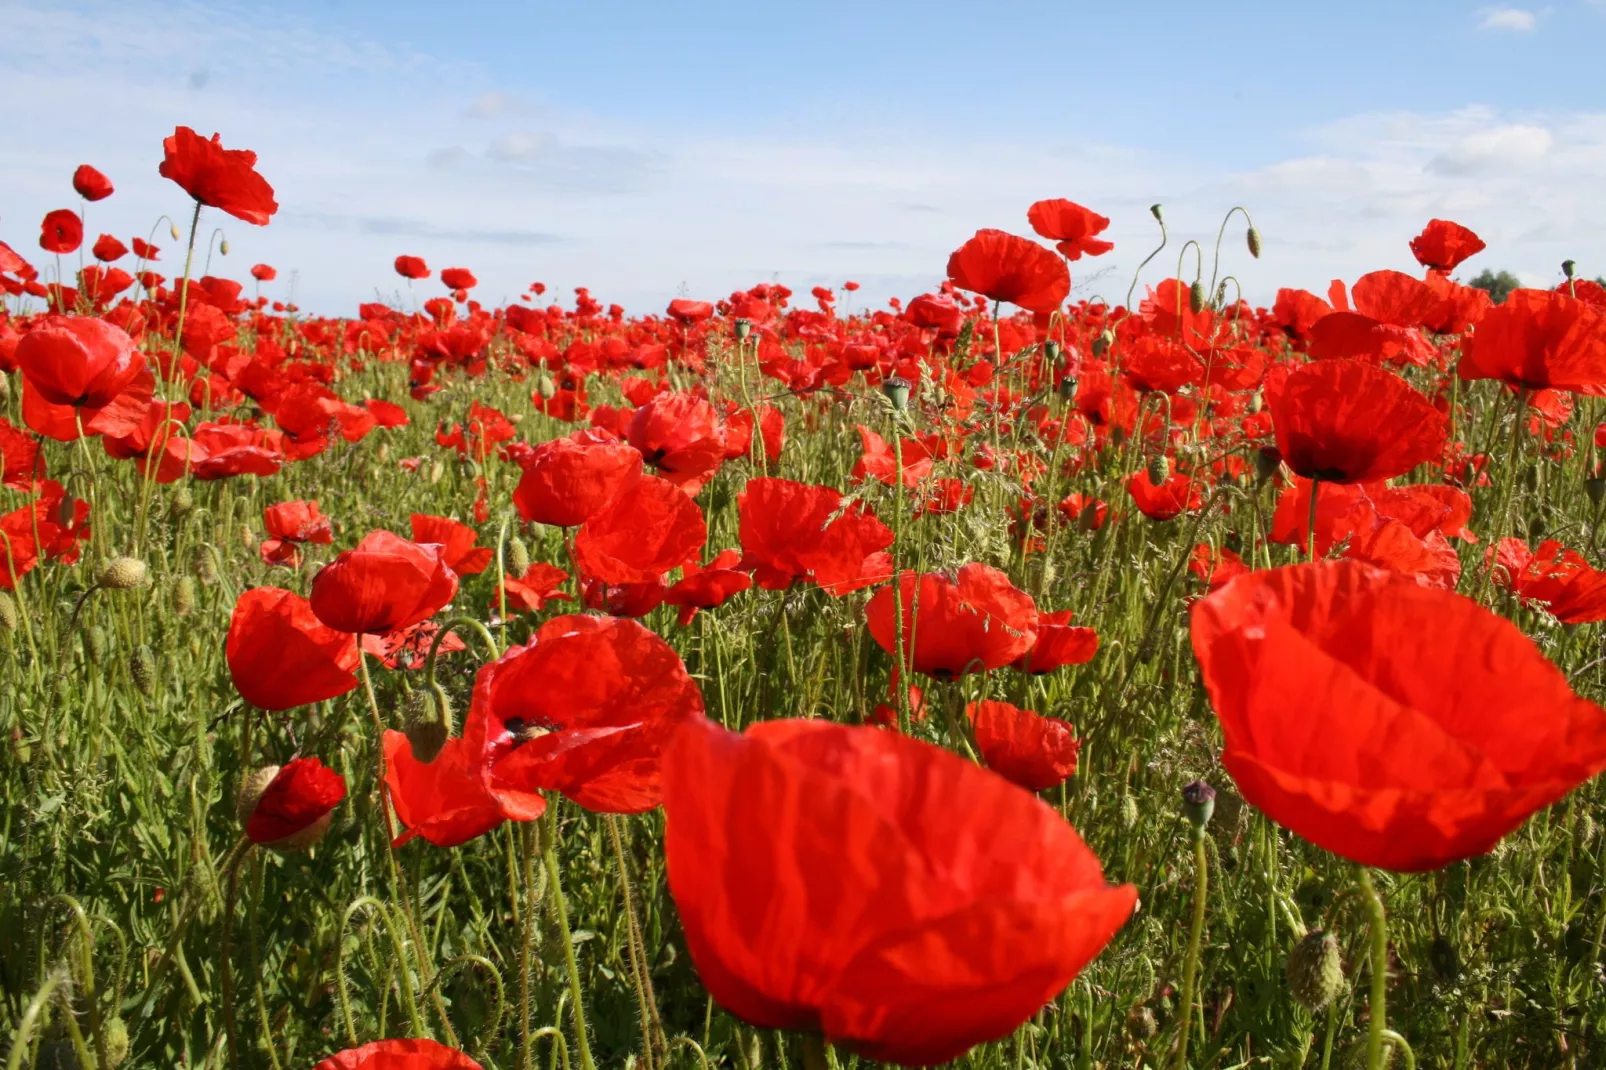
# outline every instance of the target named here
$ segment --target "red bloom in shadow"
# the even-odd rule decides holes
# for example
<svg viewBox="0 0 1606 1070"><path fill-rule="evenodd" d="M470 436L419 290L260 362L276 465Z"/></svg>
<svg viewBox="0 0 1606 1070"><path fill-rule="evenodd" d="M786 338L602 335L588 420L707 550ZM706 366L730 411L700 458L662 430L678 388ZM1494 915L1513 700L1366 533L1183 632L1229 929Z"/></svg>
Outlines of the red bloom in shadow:
<svg viewBox="0 0 1606 1070"><path fill-rule="evenodd" d="M1420 234L1409 242L1410 248L1418 263L1432 271L1447 273L1453 270L1464 261L1486 248L1485 243L1471 230L1455 222L1433 218Z"/></svg>
<svg viewBox="0 0 1606 1070"><path fill-rule="evenodd" d="M1566 548L1558 540L1545 540L1533 551L1520 538L1501 539L1495 554L1495 582L1515 592L1524 604L1537 604L1567 625L1606 620L1606 573L1593 568L1579 552Z"/></svg>
<svg viewBox="0 0 1606 1070"><path fill-rule="evenodd" d="M272 587L259 587L242 592L234 608L226 641L226 658L233 683L243 699L260 710L283 710L343 695L357 686L358 649L354 636L329 628L319 621L307 600L289 591Z"/></svg>
<svg viewBox="0 0 1606 1070"><path fill-rule="evenodd" d="M471 527L453 519L425 514L413 513L410 517L413 542L424 544L435 543L441 546L446 564L458 577L482 573L495 557L492 548L475 546L478 533Z"/></svg>
<svg viewBox="0 0 1606 1070"><path fill-rule="evenodd" d="M312 584L310 603L319 620L340 632L378 634L393 632L428 619L451 600L458 590L458 578L445 562L443 548L437 544L420 545L383 530L371 532L354 549L343 552L316 574Z"/></svg>
<svg viewBox="0 0 1606 1070"><path fill-rule="evenodd" d="M892 565L886 550L893 543L893 531L855 501L843 509L843 495L833 488L771 478L750 479L738 497L739 527L743 556L740 567L754 572L755 581L764 589L783 590L799 578L810 579L835 597L890 578Z"/></svg>
<svg viewBox="0 0 1606 1070"><path fill-rule="evenodd" d="M278 208L271 185L255 170L257 153L247 150L227 150L222 147L220 135L215 133L209 142L190 128L181 126L163 142L165 158L159 169L160 174L176 183L201 204L219 209L248 223L265 226Z"/></svg>
<svg viewBox="0 0 1606 1070"><path fill-rule="evenodd" d="M607 434L584 429L569 436L541 443L521 466L524 472L512 497L521 519L561 527L576 527L601 511L642 473L642 456L637 450Z"/></svg>
<svg viewBox="0 0 1606 1070"><path fill-rule="evenodd" d="M319 1063L313 1070L482 1070L481 1066L462 1052L429 1039L392 1039L377 1041L333 1055Z"/></svg>
<svg viewBox="0 0 1606 1070"><path fill-rule="evenodd" d="M1007 702L985 700L968 704L965 712L972 725L978 747L987 766L1008 780L1030 791L1039 792L1058 786L1076 771L1079 742L1074 736L1072 726L1064 720L1042 716L1032 711L1020 709Z"/></svg>
<svg viewBox="0 0 1606 1070"><path fill-rule="evenodd" d="M1225 738L1223 761L1246 799L1274 820L1329 851L1364 865L1407 871L1429 870L1485 852L1534 812L1606 767L1606 711L1572 693L1565 678L1514 625L1467 598L1354 562L1331 561L1249 573L1197 603L1192 615L1192 644Z"/></svg>
<svg viewBox="0 0 1606 1070"><path fill-rule="evenodd" d="M1007 781L940 748L872 727L851 728L816 720L758 723L740 737L705 721L685 726L664 760L667 880L700 978L718 1003L756 1027L823 1032L829 1041L872 1060L911 1065L946 1063L977 1044L1006 1036L1064 989L1124 923L1137 901L1134 887L1107 885L1097 858L1054 810Z"/></svg>
<svg viewBox="0 0 1606 1070"><path fill-rule="evenodd" d="M1011 663L1013 668L1036 675L1046 674L1064 666L1082 664L1091 660L1097 653L1099 646L1098 634L1094 628L1070 625L1073 611L1039 612L1036 630L1037 637L1030 650Z"/></svg>
<svg viewBox="0 0 1606 1070"><path fill-rule="evenodd" d="M1027 220L1038 235L1055 242L1059 252L1069 260L1079 260L1082 255L1097 256L1113 250L1113 243L1094 237L1107 228L1110 222L1108 218L1066 199L1048 199L1036 202L1028 208Z"/></svg>
<svg viewBox="0 0 1606 1070"><path fill-rule="evenodd" d="M1383 480L1404 474L1420 464L1441 458L1446 440L1447 419L1429 400L1396 375L1361 360L1321 360L1298 367L1268 399L1280 454L1292 470L1303 477L1336 483L1357 483Z"/></svg>
<svg viewBox="0 0 1606 1070"><path fill-rule="evenodd" d="M340 774L328 768L316 757L294 758L278 769L245 821L245 834L252 843L273 845L293 837L326 820L329 814L346 796L346 785Z"/></svg>
<svg viewBox="0 0 1606 1070"><path fill-rule="evenodd" d="M1038 612L1030 595L1015 588L1004 573L982 563L962 565L952 581L940 573L903 573L896 582L902 602L903 648L908 668L946 680L974 671L990 671L1006 666L1032 649L1037 639ZM896 610L892 585L878 590L866 606L866 620L871 636L890 655L897 647Z"/></svg>
<svg viewBox="0 0 1606 1070"><path fill-rule="evenodd" d="M496 828L507 818L498 799L487 789L477 766L477 756L463 737L450 738L432 762L422 763L415 757L404 733L388 729L384 734L385 780L394 809L405 829L396 836L394 846L401 846L418 835L437 847L455 847Z"/></svg>
<svg viewBox="0 0 1606 1070"><path fill-rule="evenodd" d="M982 229L949 257L947 275L958 288L981 294L991 300L1014 304L1029 311L1047 313L1058 309L1069 293L1070 279L1064 261L1033 241L1000 230Z"/></svg>
<svg viewBox="0 0 1606 1070"><path fill-rule="evenodd" d="M696 503L682 489L667 480L652 476L641 476L620 493L607 507L587 520L574 536L575 561L583 575L612 584L652 583L667 572L693 559L706 540L707 532L703 515Z"/></svg>
<svg viewBox="0 0 1606 1070"><path fill-rule="evenodd" d="M1598 395L1606 392L1606 311L1563 293L1518 288L1500 305L1487 312L1466 344L1456 372L1461 380L1497 379L1514 387L1532 390L1550 388Z"/></svg>
<svg viewBox="0 0 1606 1070"><path fill-rule="evenodd" d="M659 765L661 752L680 723L703 717L702 697L674 650L660 637L632 620L571 614L545 622L529 646L516 647L480 670L464 731L490 788L510 818L527 819L538 816L545 805L538 792L557 790L585 808L598 812L631 813L653 809L661 800Z"/></svg>

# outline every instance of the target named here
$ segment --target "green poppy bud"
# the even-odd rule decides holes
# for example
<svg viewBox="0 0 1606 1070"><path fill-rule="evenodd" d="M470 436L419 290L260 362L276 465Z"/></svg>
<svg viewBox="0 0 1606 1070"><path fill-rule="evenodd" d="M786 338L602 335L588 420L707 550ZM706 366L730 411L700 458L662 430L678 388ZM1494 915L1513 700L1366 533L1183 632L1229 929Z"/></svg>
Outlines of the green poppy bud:
<svg viewBox="0 0 1606 1070"><path fill-rule="evenodd" d="M529 569L531 562L529 549L523 539L516 535L509 540L508 549L508 564L515 576L523 576Z"/></svg>
<svg viewBox="0 0 1606 1070"><path fill-rule="evenodd" d="M1262 250L1262 240L1259 232L1254 226L1250 226L1246 234L1248 249L1251 256L1256 259L1260 258Z"/></svg>
<svg viewBox="0 0 1606 1070"><path fill-rule="evenodd" d="M1285 974L1290 994L1300 1005L1313 1012L1326 1008L1344 992L1346 985L1338 943L1332 933L1321 930L1312 930L1292 950L1287 961Z"/></svg>
<svg viewBox="0 0 1606 1070"><path fill-rule="evenodd" d="M125 556L112 559L102 568L96 582L99 587L115 590L125 590L144 585L148 575L148 569L145 561Z"/></svg>
<svg viewBox="0 0 1606 1070"><path fill-rule="evenodd" d="M1172 475L1172 467L1170 459L1167 455L1161 454L1152 459L1148 466L1148 474L1151 482L1157 487L1166 483Z"/></svg>

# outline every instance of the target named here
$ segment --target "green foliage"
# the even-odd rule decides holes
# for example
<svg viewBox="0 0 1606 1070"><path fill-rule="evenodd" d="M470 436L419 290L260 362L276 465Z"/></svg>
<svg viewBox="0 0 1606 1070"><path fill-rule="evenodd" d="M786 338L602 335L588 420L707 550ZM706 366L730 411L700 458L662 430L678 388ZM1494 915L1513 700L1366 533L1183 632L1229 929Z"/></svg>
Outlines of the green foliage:
<svg viewBox="0 0 1606 1070"><path fill-rule="evenodd" d="M1496 305L1502 304L1512 291L1522 286L1519 280L1513 273L1502 270L1497 273L1489 269L1485 269L1466 284L1472 287L1486 291Z"/></svg>

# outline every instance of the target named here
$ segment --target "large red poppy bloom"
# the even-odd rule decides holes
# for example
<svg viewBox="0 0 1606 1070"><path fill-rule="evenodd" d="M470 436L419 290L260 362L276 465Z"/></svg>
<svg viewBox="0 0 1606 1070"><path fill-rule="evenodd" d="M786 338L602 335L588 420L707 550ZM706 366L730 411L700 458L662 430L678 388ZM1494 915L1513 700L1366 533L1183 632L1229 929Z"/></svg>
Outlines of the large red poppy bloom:
<svg viewBox="0 0 1606 1070"><path fill-rule="evenodd" d="M522 519L560 527L576 527L603 510L620 493L639 478L643 464L642 453L609 435L587 429L539 444L522 464L523 474L512 498Z"/></svg>
<svg viewBox="0 0 1606 1070"><path fill-rule="evenodd" d="M458 578L445 561L443 548L437 544L417 544L382 529L368 534L353 550L345 551L319 571L312 584L310 603L319 620L337 631L368 634L387 634L428 619L452 599L458 589Z"/></svg>
<svg viewBox="0 0 1606 1070"><path fill-rule="evenodd" d="M264 710L280 710L334 698L357 687L358 648L354 636L331 629L319 621L307 600L285 589L261 586L242 592L234 608L226 641L226 658L234 685L246 702Z"/></svg>
<svg viewBox="0 0 1606 1070"><path fill-rule="evenodd" d="M715 408L705 399L689 393L673 392L658 395L635 411L628 428L627 439L661 476L695 494L722 465L726 454L724 433Z"/></svg>
<svg viewBox="0 0 1606 1070"><path fill-rule="evenodd" d="M100 318L51 315L23 336L16 346L16 362L28 384L45 401L53 405L93 408L106 407L134 382L145 364L128 333Z"/></svg>
<svg viewBox="0 0 1606 1070"><path fill-rule="evenodd" d="M1413 579L1350 561L1330 561L1248 573L1196 604L1191 625L1194 651L1225 737L1223 761L1246 799L1274 819L1322 848L1361 864L1406 871L1428 870L1485 852L1536 810L1552 803L1606 766L1606 711L1572 693L1565 678L1513 624L1460 595L1419 585Z"/></svg>
<svg viewBox="0 0 1606 1070"><path fill-rule="evenodd" d="M785 589L798 578L810 579L835 597L891 577L892 562L886 550L894 540L893 531L856 501L843 509L843 494L833 487L809 485L775 478L750 479L738 497L739 527L743 556L740 568L754 570L755 581L764 589Z"/></svg>
<svg viewBox="0 0 1606 1070"><path fill-rule="evenodd" d="M393 267L397 274L410 280L426 279L431 273L424 259L420 257L405 255L396 256Z"/></svg>
<svg viewBox="0 0 1606 1070"><path fill-rule="evenodd" d="M707 539L706 522L696 502L674 483L652 476L642 476L621 492L608 506L585 522L574 537L574 554L582 574L612 584L653 583L667 572L695 558Z"/></svg>
<svg viewBox="0 0 1606 1070"><path fill-rule="evenodd" d="M1058 786L1076 771L1079 744L1069 723L1057 718L1046 717L1003 701L984 700L967 704L966 713L973 727L977 745L988 767L1012 782L1030 791L1039 792Z"/></svg>
<svg viewBox="0 0 1606 1070"><path fill-rule="evenodd" d="M1015 588L1003 572L985 564L972 563L962 566L952 580L940 573L903 573L896 584L902 600L904 654L910 668L918 672L946 679L977 671L991 671L1010 664L1034 647L1038 613L1030 595ZM878 589L865 609L870 636L890 655L896 650L897 636L893 586Z"/></svg>
<svg viewBox="0 0 1606 1070"><path fill-rule="evenodd" d="M219 133L207 141L191 128L180 126L164 142L165 159L158 169L161 175L172 180L203 205L220 209L248 223L265 226L278 208L271 185L255 170L257 155L253 151L223 149Z"/></svg>
<svg viewBox="0 0 1606 1070"><path fill-rule="evenodd" d="M1433 218L1421 233L1410 241L1410 248L1418 263L1433 271L1448 273L1464 261L1487 247L1474 231L1452 221Z"/></svg>
<svg viewBox="0 0 1606 1070"><path fill-rule="evenodd" d="M1456 372L1462 380L1497 379L1515 387L1533 390L1551 388L1593 394L1606 393L1606 311L1564 293L1526 289L1514 290L1503 303L1487 312L1465 347Z"/></svg>
<svg viewBox="0 0 1606 1070"><path fill-rule="evenodd" d="M1110 219L1066 199L1048 199L1036 202L1029 207L1027 215L1028 221L1037 235L1056 242L1057 250L1069 260L1079 260L1082 255L1097 256L1113 250L1113 243L1094 237L1110 225Z"/></svg>
<svg viewBox="0 0 1606 1070"><path fill-rule="evenodd" d="M738 1017L759 1027L823 1032L831 1042L873 1060L910 1065L946 1063L977 1044L1006 1036L1065 988L1125 922L1137 901L1134 887L1107 885L1098 860L1057 812L1018 787L940 748L878 729L807 721L762 722L740 737L702 720L681 729L664 760L665 846L669 884L699 976L714 998Z"/></svg>
<svg viewBox="0 0 1606 1070"><path fill-rule="evenodd" d="M1311 362L1290 373L1280 391L1272 392L1269 401L1279 452L1292 470L1303 477L1337 483L1356 483L1386 480L1441 457L1447 432L1447 419L1428 399L1396 375L1362 360L1339 359Z"/></svg>
<svg viewBox="0 0 1606 1070"><path fill-rule="evenodd" d="M40 247L47 252L57 254L70 254L79 248L83 239L83 224L78 214L69 209L60 209L49 212L43 219L41 225Z"/></svg>
<svg viewBox="0 0 1606 1070"><path fill-rule="evenodd" d="M377 1041L332 1055L318 1064L313 1070L482 1070L481 1066L462 1052L428 1039L390 1039Z"/></svg>
<svg viewBox="0 0 1606 1070"><path fill-rule="evenodd" d="M656 808L661 799L659 763L663 749L682 722L703 717L703 699L676 652L660 637L631 619L573 615L554 618L541 626L530 645L514 648L480 670L464 731L490 789L510 818L531 819L545 807L539 791L559 791L584 807L597 812L632 813Z"/></svg>
<svg viewBox="0 0 1606 1070"><path fill-rule="evenodd" d="M76 192L87 201L94 202L108 198L114 191L114 187L106 176L91 165L82 164L74 172L72 184Z"/></svg>
<svg viewBox="0 0 1606 1070"><path fill-rule="evenodd" d="M1051 312L1058 308L1069 293L1070 277L1064 261L1033 241L996 229L982 229L950 256L947 267L948 276L958 288L981 294L992 300L1010 303L1033 312Z"/></svg>
<svg viewBox="0 0 1606 1070"><path fill-rule="evenodd" d="M316 757L294 758L280 768L268 784L245 821L245 834L251 842L259 844L276 844L302 833L324 819L346 795L345 781L340 774L328 768Z"/></svg>

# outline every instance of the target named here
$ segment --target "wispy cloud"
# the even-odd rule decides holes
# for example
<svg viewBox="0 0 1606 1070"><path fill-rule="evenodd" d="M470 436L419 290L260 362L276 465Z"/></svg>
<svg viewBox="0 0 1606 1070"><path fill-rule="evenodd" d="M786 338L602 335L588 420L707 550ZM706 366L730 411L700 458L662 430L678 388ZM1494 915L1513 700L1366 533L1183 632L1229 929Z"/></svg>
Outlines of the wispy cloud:
<svg viewBox="0 0 1606 1070"><path fill-rule="evenodd" d="M1537 27L1537 16L1535 12L1526 9L1510 7L1488 7L1479 10L1479 29L1514 32L1531 32Z"/></svg>

